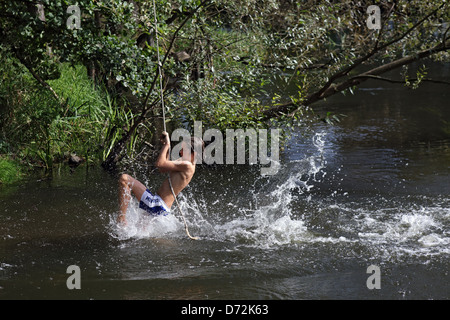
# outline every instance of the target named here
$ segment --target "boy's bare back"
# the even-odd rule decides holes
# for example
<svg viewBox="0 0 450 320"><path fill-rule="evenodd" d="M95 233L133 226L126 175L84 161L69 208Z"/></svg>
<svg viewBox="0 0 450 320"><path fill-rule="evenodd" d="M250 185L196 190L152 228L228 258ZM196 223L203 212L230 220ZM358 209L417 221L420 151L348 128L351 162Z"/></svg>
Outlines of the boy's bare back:
<svg viewBox="0 0 450 320"><path fill-rule="evenodd" d="M185 163L179 166L181 171L173 171L169 173L173 190L176 196L189 184L195 172L195 165L187 161L182 161ZM164 201L170 208L175 200L170 186L169 178L165 179L165 180L157 191L157 193ZM176 162L181 160L177 160Z"/></svg>

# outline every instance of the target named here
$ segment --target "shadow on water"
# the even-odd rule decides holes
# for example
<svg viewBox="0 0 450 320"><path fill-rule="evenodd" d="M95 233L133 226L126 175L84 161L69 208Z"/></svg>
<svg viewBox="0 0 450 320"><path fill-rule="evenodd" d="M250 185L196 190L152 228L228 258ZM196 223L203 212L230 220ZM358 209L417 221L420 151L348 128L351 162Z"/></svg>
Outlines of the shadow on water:
<svg viewBox="0 0 450 320"><path fill-rule="evenodd" d="M182 221L177 214L157 219L145 217L133 201L128 212L130 225L120 229L114 223L118 208L116 179L100 169L80 167L73 172L63 167L55 171L51 179L33 178L12 187L0 187L0 299L317 299L448 299L450 230L450 166L450 137L447 126L450 119L448 106L449 93L440 87L426 85L415 91L399 86L368 82L352 96L336 96L317 106L318 113L322 109L347 115L336 126L317 124L306 133L299 128L282 154L280 171L275 176L261 177L259 167L242 165L208 167L199 165L194 180L180 196L180 203L186 215L191 235L200 236L201 241L192 241L186 238ZM142 180L153 190L164 177L137 164L129 173ZM81 290L69 290L66 285L67 269L72 264L81 268ZM370 290L367 286L367 267L377 265L381 271L381 289ZM440 69L448 78L448 65Z"/></svg>

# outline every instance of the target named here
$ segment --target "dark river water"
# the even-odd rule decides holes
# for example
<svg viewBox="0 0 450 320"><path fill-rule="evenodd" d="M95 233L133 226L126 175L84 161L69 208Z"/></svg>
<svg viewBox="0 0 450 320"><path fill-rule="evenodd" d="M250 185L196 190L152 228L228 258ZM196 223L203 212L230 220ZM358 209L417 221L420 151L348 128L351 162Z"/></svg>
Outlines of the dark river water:
<svg viewBox="0 0 450 320"><path fill-rule="evenodd" d="M355 90L354 95L337 95L315 106L316 113L324 110L344 114L342 121L333 126L320 122L308 130L298 128L280 155L280 170L274 176L262 176L257 166L239 165L199 166L191 184L179 197L191 234L200 237L199 241L188 240L183 223L175 210L173 215L151 219L142 215L134 201L128 210L129 225L119 229L114 222L118 211L116 178L99 169L81 166L73 171L66 167L56 168L51 179L35 176L13 186L0 186L0 299L449 299L450 223L450 92L447 85L425 83L416 91L398 84L370 81ZM135 164L129 172L155 189L165 176ZM69 290L67 268L73 265L80 267L80 289ZM437 64L427 71L437 78L449 80L450 65ZM374 265L380 272L367 270Z"/></svg>

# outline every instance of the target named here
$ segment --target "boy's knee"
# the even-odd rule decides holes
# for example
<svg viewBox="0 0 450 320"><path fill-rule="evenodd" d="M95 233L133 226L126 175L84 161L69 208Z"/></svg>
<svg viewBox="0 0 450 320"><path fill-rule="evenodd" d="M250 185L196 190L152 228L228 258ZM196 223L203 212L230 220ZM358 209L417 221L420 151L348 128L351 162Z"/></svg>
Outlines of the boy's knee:
<svg viewBox="0 0 450 320"><path fill-rule="evenodd" d="M131 177L127 174L121 174L119 178L119 184L122 185L127 185L129 180L129 177Z"/></svg>

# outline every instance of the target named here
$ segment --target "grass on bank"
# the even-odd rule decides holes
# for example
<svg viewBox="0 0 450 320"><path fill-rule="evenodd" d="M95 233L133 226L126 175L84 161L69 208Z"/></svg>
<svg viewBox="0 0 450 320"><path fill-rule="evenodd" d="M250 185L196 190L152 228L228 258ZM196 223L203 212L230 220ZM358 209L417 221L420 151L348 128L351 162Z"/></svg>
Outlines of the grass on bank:
<svg viewBox="0 0 450 320"><path fill-rule="evenodd" d="M1 158L0 159L0 185L3 184L9 184L13 183L17 181L21 178L22 174L22 170L20 165L16 162L12 160Z"/></svg>

